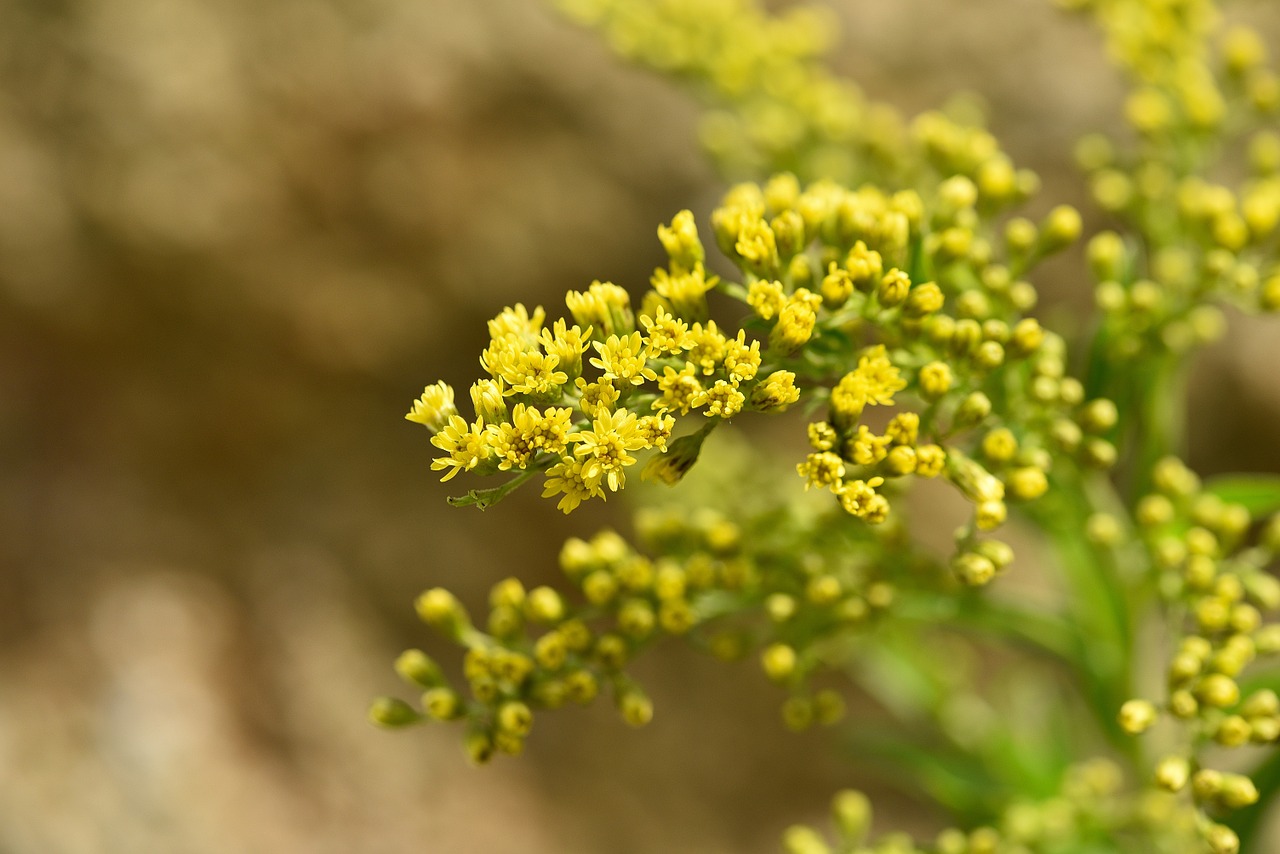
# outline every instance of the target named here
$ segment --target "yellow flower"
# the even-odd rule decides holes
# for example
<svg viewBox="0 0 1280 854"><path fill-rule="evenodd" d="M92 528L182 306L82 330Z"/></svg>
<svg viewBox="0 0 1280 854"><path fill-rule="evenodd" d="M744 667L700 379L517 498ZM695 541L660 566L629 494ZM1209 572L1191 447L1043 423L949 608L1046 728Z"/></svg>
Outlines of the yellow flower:
<svg viewBox="0 0 1280 854"><path fill-rule="evenodd" d="M837 455L828 451L820 451L808 455L804 462L797 464L797 471L806 481L805 486L806 492L810 487L827 488L838 494L840 489L845 471L844 461Z"/></svg>
<svg viewBox="0 0 1280 854"><path fill-rule="evenodd" d="M405 419L424 425L435 433L444 427L452 416L458 414L454 400L454 390L447 384L442 381L426 387L421 397L413 402L410 412L405 415Z"/></svg>
<svg viewBox="0 0 1280 854"><path fill-rule="evenodd" d="M779 318L770 335L770 345L781 352L788 354L793 353L810 340L817 322L817 309L822 305L822 297L803 288L795 291L787 301L779 313Z"/></svg>
<svg viewBox="0 0 1280 854"><path fill-rule="evenodd" d="M507 420L507 410L504 398L506 391L504 380L482 379L473 383L470 393L476 415L481 421L487 424L496 424Z"/></svg>
<svg viewBox="0 0 1280 854"><path fill-rule="evenodd" d="M701 263L706 255L699 238L693 214L688 210L682 210L673 217L670 226L660 225L658 229L658 236L674 267L681 269L688 270Z"/></svg>
<svg viewBox="0 0 1280 854"><path fill-rule="evenodd" d="M775 235L768 223L761 218L748 218L741 223L734 247L738 255L754 269L762 272L772 270L777 267L779 259Z"/></svg>
<svg viewBox="0 0 1280 854"><path fill-rule="evenodd" d="M881 523L886 519L890 508L887 500L874 489L883 484L884 480L880 477L874 477L867 480L856 480L845 483L838 493L843 508L849 513L873 524Z"/></svg>
<svg viewBox="0 0 1280 854"><path fill-rule="evenodd" d="M489 425L486 429L486 437L491 448L499 460L498 468L505 471L514 468L525 469L538 452L538 448L534 445L533 436L540 430L541 414L537 409L529 407L522 403L517 403L513 409L509 422L496 425Z"/></svg>
<svg viewBox="0 0 1280 854"><path fill-rule="evenodd" d="M664 368L664 375L658 379L660 396L653 404L653 409L676 411L686 415L694 405L694 402L702 392L702 386L696 376L695 366L687 363L684 368L678 371L671 367Z"/></svg>
<svg viewBox="0 0 1280 854"><path fill-rule="evenodd" d="M560 387L569 380L565 372L556 370L558 360L557 356L544 354L536 348L536 343L527 346L514 336L492 339L489 347L481 356L481 365L492 377L506 381L510 393L528 394L543 398L553 398L559 395Z"/></svg>
<svg viewBox="0 0 1280 854"><path fill-rule="evenodd" d="M916 412L901 412L892 419L886 429L885 435L893 444L898 445L914 446L918 440L920 417Z"/></svg>
<svg viewBox="0 0 1280 854"><path fill-rule="evenodd" d="M761 412L782 412L799 399L800 391L795 385L795 373L781 370L772 373L752 390L750 399L752 407Z"/></svg>
<svg viewBox="0 0 1280 854"><path fill-rule="evenodd" d="M602 339L610 335L628 335L634 330L634 317L627 291L613 283L596 281L584 292L570 291L566 296L566 304L577 323L584 327L590 327L597 338Z"/></svg>
<svg viewBox="0 0 1280 854"><path fill-rule="evenodd" d="M821 283L820 290L825 304L832 309L838 308L846 302L854 291L854 283L848 271L842 268L836 262L830 262L828 272Z"/></svg>
<svg viewBox="0 0 1280 854"><path fill-rule="evenodd" d="M745 402L745 396L732 384L723 380L717 380L712 387L701 392L694 400L694 407L700 407L705 405L707 409L704 414L710 417L718 416L725 418L729 418L741 411L742 407Z"/></svg>
<svg viewBox="0 0 1280 854"><path fill-rule="evenodd" d="M876 464L886 457L891 439L887 436L877 436L864 425L859 425L856 434L849 439L847 445L849 455L857 465L867 466Z"/></svg>
<svg viewBox="0 0 1280 854"><path fill-rule="evenodd" d="M585 331L578 325L568 327L564 319L555 320L552 330L543 329L541 333L541 342L544 352L558 359L558 366L567 374L569 379L576 379L582 372L582 355L589 346L592 329L589 325Z"/></svg>
<svg viewBox="0 0 1280 854"><path fill-rule="evenodd" d="M831 403L833 415L844 423L851 423L859 417L867 404L892 405L894 393L905 387L906 383L901 377L897 368L891 362L883 345L876 345L863 351L856 369L843 377L832 392Z"/></svg>
<svg viewBox="0 0 1280 854"><path fill-rule="evenodd" d="M835 447L838 437L836 430L827 422L813 422L808 425L807 431L809 443L816 451L828 451Z"/></svg>
<svg viewBox="0 0 1280 854"><path fill-rule="evenodd" d="M651 358L658 358L665 354L677 354L694 346L687 323L666 311L662 306L657 306L656 317L642 316L640 322L645 331L647 343L647 355Z"/></svg>
<svg viewBox="0 0 1280 854"><path fill-rule="evenodd" d="M483 423L478 420L470 426L461 416L453 415L448 420L447 424L435 435L430 439L433 445L445 452L446 456L439 457L432 462L432 470L452 469L441 478L442 482L450 480L460 471L471 471L492 456L492 450L488 442Z"/></svg>
<svg viewBox="0 0 1280 854"><path fill-rule="evenodd" d="M906 273L894 267L882 277L877 290L877 298L882 306L891 307L899 305L907 299L911 286L911 280Z"/></svg>
<svg viewBox="0 0 1280 854"><path fill-rule="evenodd" d="M620 393L616 386L607 378L602 378L589 384L583 377L579 377L575 384L580 394L579 406L586 415L593 416L602 409L607 412L612 412L620 397Z"/></svg>
<svg viewBox="0 0 1280 854"><path fill-rule="evenodd" d="M605 498L605 494L601 488L598 477L590 478L584 472L584 461L573 457L565 457L548 469L542 497L549 498L559 494L563 496L557 504L558 509L567 514L580 505L582 501L595 497Z"/></svg>
<svg viewBox="0 0 1280 854"><path fill-rule="evenodd" d="M712 320L706 324L694 323L690 331L690 339L693 344L688 354L688 361L699 368L704 375L711 375L723 360L727 349L727 339Z"/></svg>
<svg viewBox="0 0 1280 854"><path fill-rule="evenodd" d="M563 454L566 450L568 437L573 426L573 409L552 407L544 410L529 436L530 440L538 450L557 455Z"/></svg>
<svg viewBox="0 0 1280 854"><path fill-rule="evenodd" d="M604 342L596 341L594 345L600 357L589 359L592 365L604 371L605 378L623 385L640 385L646 380L656 380L656 373L646 366L645 344L639 331L623 337L612 335Z"/></svg>
<svg viewBox="0 0 1280 854"><path fill-rule="evenodd" d="M747 303L761 319L768 320L779 314L786 303L786 296L781 282L764 280L758 280L751 283L748 288Z"/></svg>
<svg viewBox="0 0 1280 854"><path fill-rule="evenodd" d="M653 415L640 416L637 420L637 429L643 440L645 448L655 448L665 452L667 448L667 441L671 436L675 423L675 418L664 411Z"/></svg>
<svg viewBox="0 0 1280 854"><path fill-rule="evenodd" d="M607 484L610 490L616 491L625 485L624 468L635 463L636 459L627 452L645 448L645 439L637 425L637 416L629 411L621 410L613 413L597 412L593 422L593 429L578 432L569 436L569 441L577 443L573 453L582 460L581 472L584 480Z"/></svg>
<svg viewBox="0 0 1280 854"><path fill-rule="evenodd" d="M558 398L561 388L569 379L565 372L557 370L558 357L536 352L524 352L506 364L502 375L508 382L512 391L530 395L536 398Z"/></svg>
<svg viewBox="0 0 1280 854"><path fill-rule="evenodd" d="M937 399L946 394L952 386L953 376L950 366L940 360L926 364L920 369L917 376L922 395L929 399Z"/></svg>
<svg viewBox="0 0 1280 854"><path fill-rule="evenodd" d="M917 462L915 473L923 477L930 478L935 477L943 471L946 461L946 454L943 448L934 444L918 446L916 450Z"/></svg>
<svg viewBox="0 0 1280 854"><path fill-rule="evenodd" d="M859 240L854 245L846 257L844 266L848 270L851 282L856 289L865 293L870 292L879 281L883 273L883 262L880 253L874 250L870 250L864 242Z"/></svg>
<svg viewBox="0 0 1280 854"><path fill-rule="evenodd" d="M679 271L673 274L661 268L656 270L651 278L651 283L656 292L671 304L676 313L683 317L696 319L705 317L707 313L706 293L718 283L719 279L714 275L708 278L700 261L687 271Z"/></svg>
<svg viewBox="0 0 1280 854"><path fill-rule="evenodd" d="M761 358L758 341L754 341L748 346L745 340L745 331L740 330L736 339L727 340L723 362L724 368L728 372L730 382L735 385L754 378L761 363Z"/></svg>
<svg viewBox="0 0 1280 854"><path fill-rule="evenodd" d="M518 303L514 308L506 307L499 315L488 322L488 328L491 339L513 339L525 346L536 343L546 314L541 306L537 307L531 317L524 305Z"/></svg>

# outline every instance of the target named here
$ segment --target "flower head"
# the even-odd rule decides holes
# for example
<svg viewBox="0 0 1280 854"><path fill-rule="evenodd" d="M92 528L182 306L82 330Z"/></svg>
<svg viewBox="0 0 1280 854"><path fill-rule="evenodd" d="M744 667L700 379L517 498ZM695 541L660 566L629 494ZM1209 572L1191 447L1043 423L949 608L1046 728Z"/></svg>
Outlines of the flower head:
<svg viewBox="0 0 1280 854"><path fill-rule="evenodd" d="M442 381L426 387L421 397L413 402L411 410L405 415L406 419L423 425L436 433L446 425L450 417L457 414L453 389Z"/></svg>
<svg viewBox="0 0 1280 854"><path fill-rule="evenodd" d="M575 443L574 455L582 460L581 472L584 480L607 484L610 490L617 491L625 484L625 467L633 465L637 460L628 453L645 447L645 437L637 426L637 415L629 411L622 410L612 413L598 412L595 416L591 430L585 430L571 435L568 440Z"/></svg>
<svg viewBox="0 0 1280 854"><path fill-rule="evenodd" d="M483 423L478 420L470 426L461 416L453 415L439 432L430 439L432 443L446 454L432 461L432 470L451 469L440 480L447 481L456 476L459 471L471 471L492 456L493 452L486 435Z"/></svg>

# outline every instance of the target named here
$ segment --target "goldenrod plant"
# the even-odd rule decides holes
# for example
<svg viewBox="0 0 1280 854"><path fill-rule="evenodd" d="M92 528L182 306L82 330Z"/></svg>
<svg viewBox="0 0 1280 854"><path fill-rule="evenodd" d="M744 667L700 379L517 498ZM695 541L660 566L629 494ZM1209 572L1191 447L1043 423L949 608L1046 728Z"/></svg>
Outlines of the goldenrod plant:
<svg viewBox="0 0 1280 854"><path fill-rule="evenodd" d="M566 590L497 579L484 615L475 619L449 591L432 587L415 601L420 618L463 650L461 686L421 650L405 651L395 666L421 700L379 699L370 715L386 727L455 720L474 762L519 752L543 712L608 697L628 724L644 726L656 712L628 665L664 637L680 637L720 658L752 657L783 692L781 719L790 729L838 725L851 695L874 697L903 726L849 727L853 755L882 760L953 814L956 826L927 841L872 826L870 801L855 790L835 795L830 832L795 825L780 843L791 854L842 852L1259 852L1258 819L1279 788L1280 585L1272 571L1280 545L1280 480L1252 474L1204 481L1181 461L1187 367L1198 348L1224 334L1226 305L1250 314L1280 311L1280 82L1258 32L1226 23L1212 0L1060 0L1065 12L1092 18L1129 84L1124 134L1083 138L1074 151L1106 229L1086 237L1078 211L1037 200L1038 220L1023 214L1040 185L987 131L939 110L907 119L823 67L829 27L821 10L802 6L775 17L751 0L561 0L562 10L628 59L676 79L706 104L701 141L732 183L707 222L681 210L656 230L668 260L641 293L601 280L567 294L563 313L517 304L496 315L467 404L444 382L428 386L406 417L427 429L443 481L468 484L453 504L486 508L530 480L565 514L650 479L674 488L637 509L633 542L610 530L567 541L559 555ZM1092 276L1098 316L1069 341L1035 318L1040 262L1059 252L1082 252ZM966 510L948 548L922 542L922 505L908 497L920 479L945 483ZM783 470L725 425L776 416L799 450ZM1001 673L981 679L957 657L936 656L936 648L998 650ZM1056 595L1025 600L1000 593L1006 574L1023 571ZM1007 523L1035 533L1017 555L1001 534Z"/></svg>

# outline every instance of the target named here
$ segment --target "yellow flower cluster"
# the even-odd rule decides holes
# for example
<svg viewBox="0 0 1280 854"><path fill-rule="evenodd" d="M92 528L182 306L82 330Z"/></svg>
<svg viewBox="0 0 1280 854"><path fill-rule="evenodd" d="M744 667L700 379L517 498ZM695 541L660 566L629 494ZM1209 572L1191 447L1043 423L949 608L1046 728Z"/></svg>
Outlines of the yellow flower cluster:
<svg viewBox="0 0 1280 854"><path fill-rule="evenodd" d="M668 441L683 432L678 421L694 412L713 420L730 419L744 411L781 412L800 399L797 379L828 390L829 419L840 441L800 466L810 482L833 488L847 512L871 522L884 521L890 505L880 490L886 480L913 473L931 478L947 470L941 442L983 423L991 412L982 385L1008 385L1001 377L1030 359L1032 384L1021 392L1029 406L1052 409L1079 403L1078 385L1061 379L1063 362L1035 321L1018 315L1034 298L1034 290L995 259L975 209L980 195L973 180L952 176L924 196L915 191L848 190L828 181L804 187L787 173L762 185L735 186L711 217L718 245L742 270L743 282L723 282L705 273L705 254L692 216L685 210L658 231L671 263L655 273L637 311L626 289L601 281L565 297L570 317L548 325L545 310L516 305L489 322L490 342L479 360L488 374L470 388L476 416L469 422L455 410L453 391L440 382L426 389L407 417L434 431L432 442L443 454L431 464L449 480L462 471L483 475L509 471L520 479L545 471L544 493L567 514L584 501L624 489L627 471L646 450L659 454L646 471L663 482L675 483L695 460L702 438L675 448ZM904 389L930 404L922 428L935 438L918 444L919 422L893 439L859 423L867 407L888 407ZM1074 236L1079 224L1058 225L1068 214L1054 212L1022 252L1024 266ZM718 287L753 311L743 327L729 332L708 316L706 293ZM1019 461L1016 496L1030 499L1041 489L1044 452L1034 452L1034 462ZM988 531L1003 521L1002 503L980 501L977 528ZM916 282L903 268L913 245L925 247L918 269L936 274L937 281Z"/></svg>
<svg viewBox="0 0 1280 854"><path fill-rule="evenodd" d="M746 409L771 413L784 410L800 398L793 371L771 368L765 373L760 340L750 340L745 329L728 336L707 315L706 294L719 280L704 274L703 250L691 215L686 210L658 232L671 257L670 267L656 272L642 308L637 314L626 291L611 283L595 281L586 291L568 293L566 303L574 322L560 318L547 329L545 310L516 304L489 322L490 342L479 360L487 374L470 388L476 416L470 423L457 412L453 390L442 382L428 387L406 417L431 429L433 443L442 453L431 465L449 480L462 471L480 474L514 472L524 477L545 470L544 497L559 497L558 507L567 514L587 499L604 497L625 487L627 469L637 463L639 451L666 452L678 417L697 411L709 419L729 419ZM682 473L692 461L672 457L657 465L658 476L671 482L673 472Z"/></svg>
<svg viewBox="0 0 1280 854"><path fill-rule="evenodd" d="M1142 243L1126 242L1116 233L1103 232L1090 243L1089 257L1098 284L1095 298L1106 316L1105 342L1111 358L1130 359L1142 352L1183 352L1218 338L1226 325L1216 301L1255 311L1280 310L1280 278L1275 277L1275 236L1280 228L1280 77L1268 62L1266 47L1258 33L1245 26L1226 26L1216 3L1206 0L1169 3L1152 0L1085 0L1067 4L1090 9L1107 35L1112 54L1133 80L1126 113L1140 137L1137 145L1118 146L1100 135L1081 140L1076 156L1089 175L1093 196L1102 208L1119 216L1142 235ZM1216 167L1225 152L1247 151L1252 174L1224 173ZM1222 174L1233 174L1233 183L1223 183Z"/></svg>
<svg viewBox="0 0 1280 854"><path fill-rule="evenodd" d="M730 175L756 176L789 169L808 179L823 178L854 186L870 179L882 184L905 184L926 165L944 176L963 174L976 181L988 206L1002 208L1026 198L1039 184L1034 173L1016 168L989 132L933 110L909 122L889 104L869 101L852 81L833 75L819 60L831 45L832 23L827 9L814 5L796 5L781 15L770 15L759 0L557 0L557 5L573 20L601 31L609 45L623 57L685 81L709 106L700 130L702 144ZM744 256L768 257L774 250L768 235L749 231L743 245Z"/></svg>

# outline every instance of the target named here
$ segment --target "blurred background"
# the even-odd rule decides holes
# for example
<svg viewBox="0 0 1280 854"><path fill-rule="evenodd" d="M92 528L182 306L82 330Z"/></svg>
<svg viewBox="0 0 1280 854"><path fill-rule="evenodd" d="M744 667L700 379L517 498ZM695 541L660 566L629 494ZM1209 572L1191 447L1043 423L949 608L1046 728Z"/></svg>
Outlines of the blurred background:
<svg viewBox="0 0 1280 854"><path fill-rule="evenodd" d="M629 732L609 707L543 717L525 758L477 770L465 764L456 727L387 734L365 723L370 697L401 690L389 666L400 649L432 643L412 614L412 597L427 586L447 585L474 606L503 575L552 580L559 541L626 520L618 502L564 517L529 489L488 514L446 507L426 432L401 417L425 384L442 378L464 390L476 376L487 318L515 300L560 311L564 291L604 277L639 291L662 258L654 228L684 206L704 216L724 187L695 148L695 105L666 82L616 62L598 40L530 0L220 0L18 0L0 5L0 853L123 852L767 852L791 822L819 818L832 791L857 780L822 734L790 736L776 723L780 695L748 664L725 667L673 646L653 655L639 670L659 709L651 728ZM1112 123L1120 93L1091 31L1042 4L999 0L834 0L845 29L836 61L873 96L915 113L967 88L984 92L1005 146L1045 177L1044 203L1084 200L1068 156L1077 136ZM1192 462L1204 472L1280 467L1277 329L1244 321L1201 361ZM1091 299L1074 260L1055 266L1042 318ZM918 809L890 798L877 805L890 816Z"/></svg>

